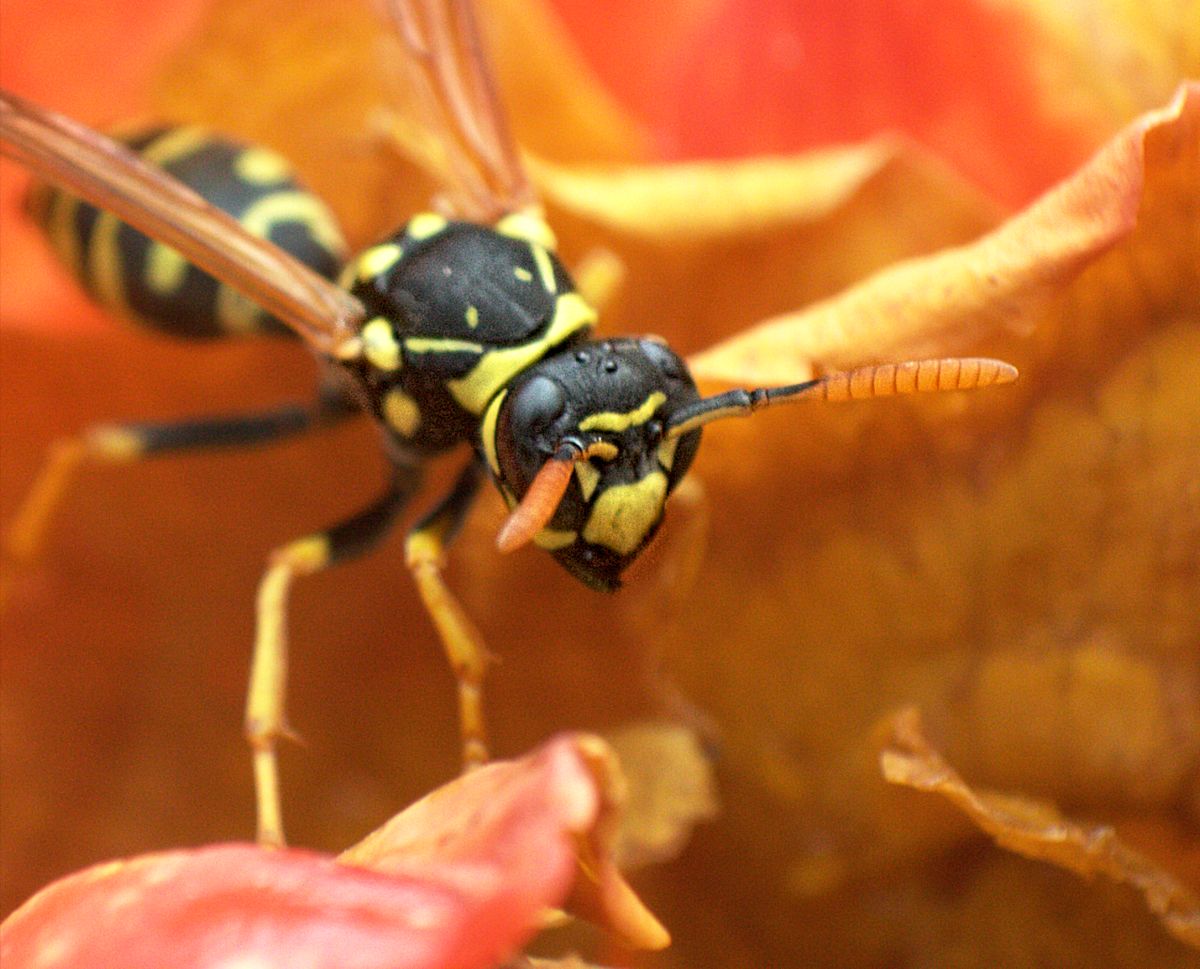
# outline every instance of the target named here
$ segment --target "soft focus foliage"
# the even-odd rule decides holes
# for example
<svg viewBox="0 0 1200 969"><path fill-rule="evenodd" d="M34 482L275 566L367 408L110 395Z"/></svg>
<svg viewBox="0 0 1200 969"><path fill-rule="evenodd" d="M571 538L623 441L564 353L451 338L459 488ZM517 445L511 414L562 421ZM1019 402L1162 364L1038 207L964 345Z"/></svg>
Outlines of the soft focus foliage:
<svg viewBox="0 0 1200 969"><path fill-rule="evenodd" d="M500 502L484 500L453 553L452 578L497 655L488 697L498 751L520 751L562 726L607 729L665 707L704 733L717 760L721 812L674 865L644 874L648 901L676 938L657 966L982 966L1187 966L1196 958L1128 886L1091 880L1003 851L942 798L894 788L880 775L878 725L899 706L919 705L930 743L971 787L1056 805L1070 831L1109 830L1160 879L1200 891L1200 188L1197 93L1166 106L1178 81L1200 73L1196 24L1183 3L946 1L933 8L862 0L815 17L801 3L686 0L654 5L575 24L575 33L641 127L627 120L518 0L497 0L489 20L521 137L532 152L569 263L603 245L626 262L626 285L604 314L606 331L658 332L691 355L771 318L782 341L737 344L740 366L845 364L910 351L982 350L1018 363L1023 379L1011 388L952 397L783 410L709 429L695 472L707 484L710 536L702 554L690 519L676 508L660 541L615 599L589 594L534 551L502 559L492 549ZM4 623L4 778L4 882L9 906L53 876L95 860L249 828L248 762L238 732L253 588L266 550L362 504L382 474L371 431L356 426L263 452L89 472L66 506L43 569L25 579ZM370 560L305 582L296 592L291 717L308 746L285 754L285 802L294 841L333 850L448 776L456 759L451 683L394 545ZM359 243L386 230L424 201L430 186L389 148L378 120L392 82L376 26L350 5L286 0L227 0L159 77L143 108L208 122L280 147L335 206ZM306 393L311 377L304 354L259 347L184 349L119 331L65 336L78 316L32 275L10 276L16 229L5 222L2 500L11 510L49 439L95 420L230 411ZM644 166L648 142L693 159L824 146L796 158ZM34 87L18 88L69 109L72 95ZM996 55L952 59L964 37Z"/></svg>

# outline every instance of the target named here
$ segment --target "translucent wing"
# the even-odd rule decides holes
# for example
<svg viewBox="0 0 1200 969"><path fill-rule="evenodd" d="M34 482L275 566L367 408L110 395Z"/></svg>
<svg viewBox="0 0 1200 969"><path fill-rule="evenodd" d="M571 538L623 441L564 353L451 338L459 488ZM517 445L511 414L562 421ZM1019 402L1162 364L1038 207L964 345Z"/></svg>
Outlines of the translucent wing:
<svg viewBox="0 0 1200 969"><path fill-rule="evenodd" d="M0 150L46 181L58 184L96 206L108 210L146 234L179 250L186 258L249 297L294 329L312 348L327 355L356 332L366 313L360 302L268 242L250 235L236 221L181 184L143 161L125 147L69 119L0 90Z"/></svg>
<svg viewBox="0 0 1200 969"><path fill-rule="evenodd" d="M384 5L424 94L431 127L439 136L439 164L456 216L491 224L504 215L536 205L536 195L522 164L495 86L494 80L482 43L473 7L469 0L384 0Z"/></svg>

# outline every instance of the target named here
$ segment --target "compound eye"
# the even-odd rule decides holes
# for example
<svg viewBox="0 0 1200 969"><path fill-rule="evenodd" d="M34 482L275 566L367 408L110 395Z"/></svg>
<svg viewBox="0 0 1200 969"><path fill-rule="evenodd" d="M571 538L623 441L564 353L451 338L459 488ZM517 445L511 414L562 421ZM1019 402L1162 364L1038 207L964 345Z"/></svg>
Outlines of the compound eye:
<svg viewBox="0 0 1200 969"><path fill-rule="evenodd" d="M562 389L555 381L543 376L537 376L526 383L519 391L512 405L512 420L516 426L531 431L541 430L547 427L563 414L566 408L566 398Z"/></svg>

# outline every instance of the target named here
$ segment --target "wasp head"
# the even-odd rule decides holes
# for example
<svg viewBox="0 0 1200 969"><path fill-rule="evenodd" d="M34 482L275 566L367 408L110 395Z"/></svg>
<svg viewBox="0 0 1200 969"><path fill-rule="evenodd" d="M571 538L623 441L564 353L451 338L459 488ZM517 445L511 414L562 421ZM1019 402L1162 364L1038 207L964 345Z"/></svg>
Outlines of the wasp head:
<svg viewBox="0 0 1200 969"><path fill-rule="evenodd" d="M610 592L619 586L621 573L647 545L661 522L666 498L686 473L699 442L699 430L671 437L665 432L670 416L678 409L700 399L684 362L668 346L652 338L625 338L577 344L539 362L520 375L491 407L482 427L483 447L501 490L513 505L525 505L528 492L541 488L551 496L536 520L532 541L550 552L570 572L590 587ZM544 487L552 476L558 483Z"/></svg>

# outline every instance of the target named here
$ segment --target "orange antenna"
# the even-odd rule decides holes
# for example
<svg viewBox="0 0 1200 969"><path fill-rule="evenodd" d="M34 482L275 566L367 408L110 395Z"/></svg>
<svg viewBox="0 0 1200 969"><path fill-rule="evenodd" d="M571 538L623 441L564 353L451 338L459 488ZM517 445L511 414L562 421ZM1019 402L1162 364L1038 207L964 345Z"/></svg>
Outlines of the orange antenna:
<svg viewBox="0 0 1200 969"><path fill-rule="evenodd" d="M745 416L772 405L805 400L846 401L929 392L974 389L1013 382L1018 376L1017 368L1005 362L988 358L943 358L862 367L843 372L836 372L799 384L776 388L738 389L701 400L676 412L671 418L666 429L666 438L674 438L718 419Z"/></svg>
<svg viewBox="0 0 1200 969"><path fill-rule="evenodd" d="M568 486L574 465L595 456L610 460L616 456L616 447L608 441L596 441L582 449L576 443L568 442L561 445L554 455L540 468L520 502L510 513L497 535L497 547L502 552L511 552L525 545L550 522Z"/></svg>

